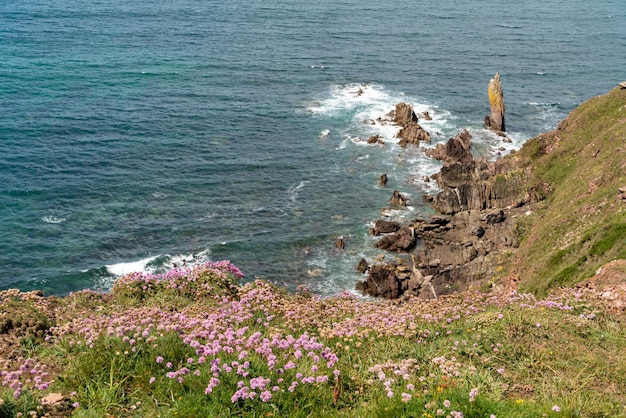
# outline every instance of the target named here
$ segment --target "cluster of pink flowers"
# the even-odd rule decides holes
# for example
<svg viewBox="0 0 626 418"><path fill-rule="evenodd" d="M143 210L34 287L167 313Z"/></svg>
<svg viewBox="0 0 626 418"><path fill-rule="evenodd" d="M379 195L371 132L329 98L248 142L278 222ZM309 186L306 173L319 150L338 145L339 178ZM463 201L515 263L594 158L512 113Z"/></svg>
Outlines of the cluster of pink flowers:
<svg viewBox="0 0 626 418"><path fill-rule="evenodd" d="M28 388L42 391L47 389L52 382L47 380L49 373L45 371L46 366L38 363L33 358L29 358L20 360L20 365L18 369L13 371L0 371L0 375L2 378L1 386L9 388L13 390L13 397L18 398L21 394L24 388Z"/></svg>

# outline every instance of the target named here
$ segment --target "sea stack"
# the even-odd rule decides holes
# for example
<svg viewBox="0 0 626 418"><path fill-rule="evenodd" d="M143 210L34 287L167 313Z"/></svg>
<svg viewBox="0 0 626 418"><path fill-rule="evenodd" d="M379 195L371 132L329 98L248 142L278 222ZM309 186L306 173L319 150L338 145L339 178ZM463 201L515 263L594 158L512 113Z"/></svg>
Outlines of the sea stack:
<svg viewBox="0 0 626 418"><path fill-rule="evenodd" d="M491 114L485 117L485 125L494 130L504 132L505 130L505 109L503 96L503 92L500 80L500 74L496 73L493 79L490 80L488 87L488 92Z"/></svg>

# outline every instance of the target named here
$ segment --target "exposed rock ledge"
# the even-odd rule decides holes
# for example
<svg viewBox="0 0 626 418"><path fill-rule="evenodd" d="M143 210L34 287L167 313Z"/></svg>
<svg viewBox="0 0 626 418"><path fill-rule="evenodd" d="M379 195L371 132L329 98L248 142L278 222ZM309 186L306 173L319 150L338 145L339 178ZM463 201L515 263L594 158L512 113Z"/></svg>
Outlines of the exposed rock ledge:
<svg viewBox="0 0 626 418"><path fill-rule="evenodd" d="M367 279L357 285L357 289L368 295L391 299L412 294L421 298L435 298L440 295L462 290L492 277L502 261L519 246L515 218L523 216L530 210L533 203L543 200L552 191L547 183L528 186L528 169L515 166L509 158L492 162L474 158L470 153L471 135L464 130L444 144L440 144L434 149L426 151L431 157L441 160L444 164L439 173L433 176L442 191L435 196L425 197L440 214L427 219L416 219L404 225L390 225L382 221L377 221L371 231L375 235L382 235L376 246L387 251L405 254L403 258L386 262L382 256L370 266L363 260L359 271L367 273Z"/></svg>

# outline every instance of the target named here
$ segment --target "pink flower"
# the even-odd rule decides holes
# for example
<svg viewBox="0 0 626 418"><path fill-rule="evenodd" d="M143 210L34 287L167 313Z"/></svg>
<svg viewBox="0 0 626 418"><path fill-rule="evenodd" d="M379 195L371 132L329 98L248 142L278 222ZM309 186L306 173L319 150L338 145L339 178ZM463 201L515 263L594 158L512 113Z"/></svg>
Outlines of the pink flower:
<svg viewBox="0 0 626 418"><path fill-rule="evenodd" d="M552 411L556 412L560 412L561 410L561 409L558 405L554 405L552 408Z"/></svg>
<svg viewBox="0 0 626 418"><path fill-rule="evenodd" d="M266 390L267 391L262 392L260 396L260 399L264 402L266 402L272 398L272 395L270 391Z"/></svg>
<svg viewBox="0 0 626 418"><path fill-rule="evenodd" d="M156 362L158 363L162 363L164 361L163 357L159 356L156 358Z"/></svg>
<svg viewBox="0 0 626 418"><path fill-rule="evenodd" d="M444 399L443 406L446 408L450 408L451 404L451 402L450 401L446 399L445 401Z"/></svg>

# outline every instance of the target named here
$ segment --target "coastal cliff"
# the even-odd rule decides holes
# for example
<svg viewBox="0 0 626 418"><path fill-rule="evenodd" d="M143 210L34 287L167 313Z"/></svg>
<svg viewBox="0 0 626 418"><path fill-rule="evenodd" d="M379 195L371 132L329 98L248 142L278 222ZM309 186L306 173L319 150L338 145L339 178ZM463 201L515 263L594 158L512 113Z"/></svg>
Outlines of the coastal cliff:
<svg viewBox="0 0 626 418"><path fill-rule="evenodd" d="M439 214L428 219L415 219L382 236L377 246L406 256L382 262L387 267L371 266L367 278L356 287L368 295L392 298L408 295L431 298L469 288L490 287L500 283L517 282L523 288L540 294L559 286L575 284L594 275L605 263L626 257L626 90L618 86L607 94L584 102L552 131L531 139L518 151L492 162L474 158L471 152L471 136L466 130L433 149L426 150L427 154L444 162L441 170L433 176L441 191L425 198ZM415 241L407 241L407 237L415 237Z"/></svg>
<svg viewBox="0 0 626 418"><path fill-rule="evenodd" d="M262 279L241 284L242 272L228 260L175 269L162 274L132 273L117 279L109 293L84 290L62 298L14 289L0 291L0 417L288 416L292 417L431 416L623 416L626 399L626 328L626 226L626 90L615 90L582 105L553 131L530 140L520 151L492 163L471 157L471 138L463 131L432 153L445 164L435 178L443 190L429 199L441 209L439 215L402 224L381 220L375 222L371 232L380 238L378 248L405 257L392 262L358 266L371 277L387 278L389 301L359 299L347 291L326 299L300 288L294 295ZM406 199L396 190L391 203L401 205ZM540 298L518 288L549 293Z"/></svg>

